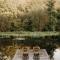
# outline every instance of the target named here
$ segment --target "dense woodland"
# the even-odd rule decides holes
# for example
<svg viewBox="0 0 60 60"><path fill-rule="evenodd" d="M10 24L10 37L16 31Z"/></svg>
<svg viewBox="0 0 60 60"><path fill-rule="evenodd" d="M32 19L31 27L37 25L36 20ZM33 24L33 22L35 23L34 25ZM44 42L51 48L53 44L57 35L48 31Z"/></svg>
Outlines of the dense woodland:
<svg viewBox="0 0 60 60"><path fill-rule="evenodd" d="M54 0L48 0L46 6L48 8L44 8L44 10L40 10L42 9L35 11L30 11L30 13L28 9L26 6L25 10L22 9L20 5L17 7L18 10L22 12L24 12L24 14L19 14L21 13L14 14L16 13L12 11L5 3L6 2L0 2L0 30L1 32L12 31L60 31L60 26L59 28L60 24L60 20L59 22L60 18L60 8L55 9L54 6L55 3Z"/></svg>

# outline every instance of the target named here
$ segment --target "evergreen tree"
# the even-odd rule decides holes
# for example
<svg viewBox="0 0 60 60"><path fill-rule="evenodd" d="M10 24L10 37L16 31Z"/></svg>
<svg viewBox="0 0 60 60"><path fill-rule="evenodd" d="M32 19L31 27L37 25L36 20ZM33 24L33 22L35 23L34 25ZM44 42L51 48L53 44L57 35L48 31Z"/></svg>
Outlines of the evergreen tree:
<svg viewBox="0 0 60 60"><path fill-rule="evenodd" d="M16 31L16 27L12 21L10 28L11 33L12 31Z"/></svg>
<svg viewBox="0 0 60 60"><path fill-rule="evenodd" d="M56 30L59 31L60 31L60 9L57 9L57 15L56 13L57 17L57 23Z"/></svg>
<svg viewBox="0 0 60 60"><path fill-rule="evenodd" d="M55 31L57 19L56 18L56 11L54 7L55 1L53 0L48 0L47 7L48 19L49 20L47 26L46 25L46 30L51 31Z"/></svg>
<svg viewBox="0 0 60 60"><path fill-rule="evenodd" d="M24 30L27 31L32 31L32 22L31 17L28 17L24 23Z"/></svg>

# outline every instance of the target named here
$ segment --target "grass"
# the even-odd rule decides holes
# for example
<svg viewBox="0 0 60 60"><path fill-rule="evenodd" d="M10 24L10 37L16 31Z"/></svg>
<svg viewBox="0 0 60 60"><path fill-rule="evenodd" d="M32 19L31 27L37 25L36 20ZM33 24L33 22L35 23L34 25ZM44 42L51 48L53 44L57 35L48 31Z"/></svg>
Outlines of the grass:
<svg viewBox="0 0 60 60"><path fill-rule="evenodd" d="M29 37L40 37L49 36L53 36L60 35L60 32L51 32L53 31L49 32L50 31L46 32L29 32L22 31L18 32L0 32L0 37L11 37L9 36L18 37L26 37L24 36Z"/></svg>

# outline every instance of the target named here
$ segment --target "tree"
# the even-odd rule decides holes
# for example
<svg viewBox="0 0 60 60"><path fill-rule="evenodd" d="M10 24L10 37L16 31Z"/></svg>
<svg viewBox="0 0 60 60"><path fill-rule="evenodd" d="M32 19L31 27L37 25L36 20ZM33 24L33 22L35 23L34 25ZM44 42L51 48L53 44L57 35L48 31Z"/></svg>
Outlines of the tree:
<svg viewBox="0 0 60 60"><path fill-rule="evenodd" d="M42 30L44 26L47 22L47 14L45 14L45 11L37 10L39 11L32 11L30 14L32 22L32 30L35 31L42 31Z"/></svg>
<svg viewBox="0 0 60 60"><path fill-rule="evenodd" d="M11 27L10 30L13 31L15 30L15 26L14 23L11 23Z"/></svg>
<svg viewBox="0 0 60 60"><path fill-rule="evenodd" d="M25 19L23 27L25 31L32 31L33 27L32 29L32 24L33 24L30 16L26 16L28 17Z"/></svg>
<svg viewBox="0 0 60 60"><path fill-rule="evenodd" d="M55 31L56 27L57 20L56 17L56 11L54 7L55 1L53 0L48 0L47 7L48 19L49 20L47 25L46 26L46 30L51 31Z"/></svg>
<svg viewBox="0 0 60 60"><path fill-rule="evenodd" d="M60 31L60 9L57 9L57 23L56 30L59 31Z"/></svg>
<svg viewBox="0 0 60 60"><path fill-rule="evenodd" d="M2 14L1 16L0 14L0 31L4 32L5 31L9 31L10 27L10 23L7 18L7 16Z"/></svg>

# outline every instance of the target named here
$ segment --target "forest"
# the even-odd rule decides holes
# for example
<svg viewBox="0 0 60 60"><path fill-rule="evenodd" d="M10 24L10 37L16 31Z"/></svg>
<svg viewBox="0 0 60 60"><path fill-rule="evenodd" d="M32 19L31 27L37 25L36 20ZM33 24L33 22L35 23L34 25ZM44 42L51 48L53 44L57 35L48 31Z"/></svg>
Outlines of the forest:
<svg viewBox="0 0 60 60"><path fill-rule="evenodd" d="M20 4L17 8L19 10L17 11L23 12L23 14L21 13L16 12L18 13L16 13L8 7L8 5L4 2L0 2L0 32L4 32L15 31L60 31L60 26L59 28L60 24L60 8L56 8L55 10L55 6L53 5L55 5L55 1L53 0L48 0L46 4L45 3L46 7L46 9L45 7L43 11L41 8L39 10L33 11L34 10L29 11L30 8L31 10L30 6L24 8L26 9L23 9Z"/></svg>

